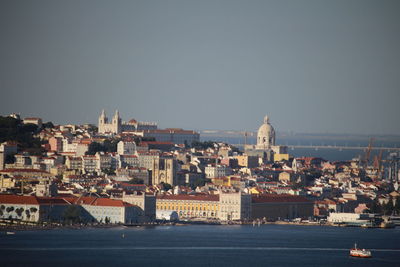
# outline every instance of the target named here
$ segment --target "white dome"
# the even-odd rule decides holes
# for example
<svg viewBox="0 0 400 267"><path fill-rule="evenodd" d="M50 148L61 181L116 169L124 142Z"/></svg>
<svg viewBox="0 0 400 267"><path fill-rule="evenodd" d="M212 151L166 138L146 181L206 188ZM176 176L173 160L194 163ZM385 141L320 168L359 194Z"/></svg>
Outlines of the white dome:
<svg viewBox="0 0 400 267"><path fill-rule="evenodd" d="M260 149L269 149L271 145L275 145L275 132L273 127L269 124L269 120L268 116L264 116L264 122L259 128L257 134L257 147Z"/></svg>
<svg viewBox="0 0 400 267"><path fill-rule="evenodd" d="M272 130L273 132L273 127L269 124L263 124L259 127L258 132L258 134L256 135L261 136L259 135L265 136L269 135Z"/></svg>

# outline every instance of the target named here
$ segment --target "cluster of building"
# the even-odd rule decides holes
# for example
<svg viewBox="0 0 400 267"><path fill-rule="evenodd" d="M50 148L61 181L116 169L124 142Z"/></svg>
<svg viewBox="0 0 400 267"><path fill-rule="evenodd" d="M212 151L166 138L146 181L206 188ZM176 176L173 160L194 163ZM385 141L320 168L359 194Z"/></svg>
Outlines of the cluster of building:
<svg viewBox="0 0 400 267"><path fill-rule="evenodd" d="M288 154L287 147L275 145L275 131L266 115L257 133L257 144L245 146L243 152L227 144L214 142L209 147L199 146L199 136L197 132L179 129L158 129L156 123L140 122L133 119L123 123L117 110L110 122L103 110L99 118L98 128L88 125L61 125L42 129L35 135L43 141L43 155L34 155L18 149L18 144L8 141L0 145L0 219L37 222L65 220L72 209L78 210L80 222L142 223L174 218L186 220L221 221L285 220L318 218L323 219L334 213L364 214L375 201L384 204L398 199L399 170L396 156L390 168L390 180L375 166L365 166L356 160L345 162L329 162L321 158L300 157L295 158ZM41 123L40 119L29 118L29 123ZM14 157L14 162L5 162L8 156ZM103 147L92 154L93 147ZM106 146L112 147L110 151L104 151Z"/></svg>

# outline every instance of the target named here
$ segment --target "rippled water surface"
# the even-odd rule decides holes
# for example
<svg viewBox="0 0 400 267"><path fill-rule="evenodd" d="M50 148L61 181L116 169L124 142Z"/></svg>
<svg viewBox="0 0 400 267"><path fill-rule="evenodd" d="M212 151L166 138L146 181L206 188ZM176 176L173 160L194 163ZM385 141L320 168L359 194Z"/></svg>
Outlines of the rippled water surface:
<svg viewBox="0 0 400 267"><path fill-rule="evenodd" d="M244 226L164 226L145 228L133 228L121 227L105 229L58 230L17 232L14 236L1 233L0 246L1 266L164 266L400 266L400 228L392 229L376 229L344 228L313 226L265 225L260 227ZM373 258L369 259L352 258L348 256L349 249L356 242L362 247L372 250Z"/></svg>

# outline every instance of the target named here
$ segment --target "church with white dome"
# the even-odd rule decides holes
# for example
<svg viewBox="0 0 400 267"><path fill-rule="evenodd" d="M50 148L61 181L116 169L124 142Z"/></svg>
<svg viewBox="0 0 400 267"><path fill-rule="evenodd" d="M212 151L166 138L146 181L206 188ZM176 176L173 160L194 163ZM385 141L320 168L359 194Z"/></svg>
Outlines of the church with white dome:
<svg viewBox="0 0 400 267"><path fill-rule="evenodd" d="M265 115L263 123L259 128L257 132L257 141L256 145L245 145L245 153L248 155L257 156L265 161L273 161L274 155L278 155L287 154L287 146L279 146L275 145L275 130L271 124L270 125L269 117ZM288 154L287 156L284 158L288 158Z"/></svg>
<svg viewBox="0 0 400 267"><path fill-rule="evenodd" d="M265 115L264 119L264 123L259 127L257 134L257 142L256 149L267 150L267 149L271 149L271 146L275 146L275 131L271 124L269 122L269 117Z"/></svg>

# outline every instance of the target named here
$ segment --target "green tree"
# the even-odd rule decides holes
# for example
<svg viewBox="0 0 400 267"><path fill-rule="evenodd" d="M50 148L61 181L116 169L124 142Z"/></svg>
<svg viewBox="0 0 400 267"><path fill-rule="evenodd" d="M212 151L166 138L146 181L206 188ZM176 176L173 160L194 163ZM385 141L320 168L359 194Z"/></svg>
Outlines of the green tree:
<svg viewBox="0 0 400 267"><path fill-rule="evenodd" d="M14 211L14 207L12 206L8 207L7 206L6 210L9 214L11 212Z"/></svg>
<svg viewBox="0 0 400 267"><path fill-rule="evenodd" d="M393 201L392 197L390 197L388 202L383 206L383 210L385 215L389 215L393 213L394 209Z"/></svg>
<svg viewBox="0 0 400 267"><path fill-rule="evenodd" d="M117 150L117 145L120 140L118 139L114 139L110 140L108 139L104 141L103 145L104 149L103 151L106 152L116 152Z"/></svg>
<svg viewBox="0 0 400 267"><path fill-rule="evenodd" d="M398 216L400 213L400 197L397 197L395 203L394 209L396 212Z"/></svg>
<svg viewBox="0 0 400 267"><path fill-rule="evenodd" d="M22 208L17 208L15 211L19 217L21 217L24 210L24 208L20 207Z"/></svg>
<svg viewBox="0 0 400 267"><path fill-rule="evenodd" d="M31 207L30 210L32 213L36 213L37 212L37 208L33 207Z"/></svg>
<svg viewBox="0 0 400 267"><path fill-rule="evenodd" d="M377 199L373 201L370 208L371 213L375 213L379 214L382 213L382 207Z"/></svg>
<svg viewBox="0 0 400 267"><path fill-rule="evenodd" d="M15 161L16 160L14 155L7 155L5 158L5 163L8 164L13 164Z"/></svg>
<svg viewBox="0 0 400 267"><path fill-rule="evenodd" d="M94 155L98 152L104 151L104 146L97 142L93 142L89 145L88 150L86 153L86 155Z"/></svg>
<svg viewBox="0 0 400 267"><path fill-rule="evenodd" d="M193 190L197 188L197 187L201 187L205 185L207 183L211 182L211 180L209 179L197 179L192 185L191 187Z"/></svg>
<svg viewBox="0 0 400 267"><path fill-rule="evenodd" d="M37 125L33 124L23 124L21 120L18 120L11 117L4 117L0 116L0 142L11 141L16 141L18 144L20 150L24 150L36 155L40 154L44 151L41 147L42 143L39 139L34 136L39 130Z"/></svg>
<svg viewBox="0 0 400 267"><path fill-rule="evenodd" d="M48 129L54 128L54 124L51 122L47 122L43 124L42 127L43 128L50 128Z"/></svg>
<svg viewBox="0 0 400 267"><path fill-rule="evenodd" d="M171 188L172 190L172 185L171 185L167 183L162 182L161 184L163 189L166 191L170 190Z"/></svg>
<svg viewBox="0 0 400 267"><path fill-rule="evenodd" d="M215 142L211 141L203 141L205 142L197 141L193 141L191 146L192 148L201 149L214 148L214 146Z"/></svg>
<svg viewBox="0 0 400 267"><path fill-rule="evenodd" d="M104 174L111 175L115 175L115 170L114 170L110 168L106 169L102 169L102 171Z"/></svg>
<svg viewBox="0 0 400 267"><path fill-rule="evenodd" d="M128 183L133 184L144 184L144 180L136 177L132 178L131 181L130 179Z"/></svg>

